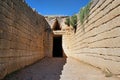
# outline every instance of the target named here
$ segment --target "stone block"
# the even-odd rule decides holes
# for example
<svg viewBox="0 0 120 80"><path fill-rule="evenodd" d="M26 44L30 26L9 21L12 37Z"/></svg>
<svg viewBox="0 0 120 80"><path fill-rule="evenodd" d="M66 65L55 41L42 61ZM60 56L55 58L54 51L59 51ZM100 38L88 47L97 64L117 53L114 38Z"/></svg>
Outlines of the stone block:
<svg viewBox="0 0 120 80"><path fill-rule="evenodd" d="M120 66L120 62L119 64L120 58L119 59L120 53L120 43L119 45L120 39L120 34L119 36L120 28L119 30L120 26L120 6L119 7L120 2L117 0L100 0L96 5L96 6L91 9L90 14L91 14L88 19L89 19L88 23L85 23L84 26L85 31L83 32L81 27L82 27L80 23L78 24L79 26L77 31L75 34L71 34L68 38L68 36L63 36L63 44L64 50L67 54L65 55L71 56L77 59L88 63L92 65L100 68L104 71L106 71L106 69L108 69L114 74L119 74L120 70L119 68Z"/></svg>
<svg viewBox="0 0 120 80"><path fill-rule="evenodd" d="M0 62L0 79L3 79L7 73L6 67L8 67L4 64L1 64Z"/></svg>
<svg viewBox="0 0 120 80"><path fill-rule="evenodd" d="M10 41L9 40L1 39L0 40L0 49L10 49Z"/></svg>

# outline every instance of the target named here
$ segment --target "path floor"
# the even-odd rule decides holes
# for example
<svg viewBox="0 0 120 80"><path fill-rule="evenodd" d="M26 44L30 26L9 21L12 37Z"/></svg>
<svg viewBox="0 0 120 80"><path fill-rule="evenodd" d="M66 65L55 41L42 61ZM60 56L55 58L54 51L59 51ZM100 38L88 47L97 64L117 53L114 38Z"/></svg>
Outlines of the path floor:
<svg viewBox="0 0 120 80"><path fill-rule="evenodd" d="M72 58L46 58L34 64L19 71L15 72L11 74L4 78L6 79L3 80L120 80L120 79L119 79L115 77L105 77L105 76L102 72L95 68L93 68L93 67L78 61Z"/></svg>

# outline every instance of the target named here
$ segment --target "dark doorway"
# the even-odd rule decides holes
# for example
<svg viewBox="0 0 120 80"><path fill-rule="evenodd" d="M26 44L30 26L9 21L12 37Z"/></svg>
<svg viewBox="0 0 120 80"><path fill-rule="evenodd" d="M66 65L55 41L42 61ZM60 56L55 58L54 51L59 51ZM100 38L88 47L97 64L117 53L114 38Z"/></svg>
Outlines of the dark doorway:
<svg viewBox="0 0 120 80"><path fill-rule="evenodd" d="M58 37L54 37L53 42L53 57L63 57L62 46L62 36L56 36Z"/></svg>

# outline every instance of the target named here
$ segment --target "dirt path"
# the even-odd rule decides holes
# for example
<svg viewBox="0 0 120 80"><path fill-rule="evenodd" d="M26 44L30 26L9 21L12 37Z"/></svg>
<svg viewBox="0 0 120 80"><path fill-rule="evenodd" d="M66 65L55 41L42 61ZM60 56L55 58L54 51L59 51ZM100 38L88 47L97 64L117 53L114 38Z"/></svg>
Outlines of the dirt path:
<svg viewBox="0 0 120 80"><path fill-rule="evenodd" d="M42 60L33 65L16 72L15 72L12 74L7 76L4 80L120 80L120 79L118 79L114 77L107 77L109 78L104 77L104 74L100 71L90 66L83 63L81 63L78 61L74 59L70 58L46 58Z"/></svg>

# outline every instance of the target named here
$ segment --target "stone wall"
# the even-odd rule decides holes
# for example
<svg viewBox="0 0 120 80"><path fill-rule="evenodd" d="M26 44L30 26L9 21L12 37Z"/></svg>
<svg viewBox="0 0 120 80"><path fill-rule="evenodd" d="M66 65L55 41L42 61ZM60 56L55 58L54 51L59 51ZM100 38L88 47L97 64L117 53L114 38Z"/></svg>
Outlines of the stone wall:
<svg viewBox="0 0 120 80"><path fill-rule="evenodd" d="M0 0L0 78L3 78L5 75L10 73L18 69L22 68L35 62L36 61L41 59L47 54L52 52L52 49L50 48L52 44L50 42L52 39L52 34L50 28L50 27L44 17L40 15L35 11L34 11L24 2L23 1L25 0Z"/></svg>
<svg viewBox="0 0 120 80"><path fill-rule="evenodd" d="M90 11L90 16L88 17L88 21L87 19L82 26L80 23L81 22L78 22L77 31L76 33L72 33L71 35L64 35L63 38L64 45L63 46L66 53L66 55L73 57L79 60L83 61L92 65L96 67L97 67L102 70L107 74L120 74L120 1L118 0L100 0L93 6L92 7Z"/></svg>

